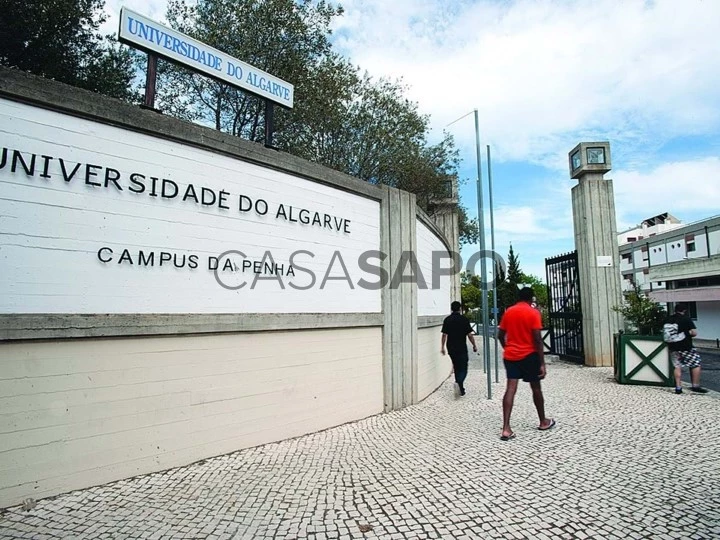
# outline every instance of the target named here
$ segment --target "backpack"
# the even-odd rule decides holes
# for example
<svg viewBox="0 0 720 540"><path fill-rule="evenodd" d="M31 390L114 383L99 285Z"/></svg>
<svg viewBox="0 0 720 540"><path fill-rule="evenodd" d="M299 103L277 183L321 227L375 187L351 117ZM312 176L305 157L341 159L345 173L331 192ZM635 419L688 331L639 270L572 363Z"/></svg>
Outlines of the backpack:
<svg viewBox="0 0 720 540"><path fill-rule="evenodd" d="M680 342L686 339L686 336L684 332L678 332L679 327L678 323L674 322L666 322L663 327L663 338L664 342L669 343L675 343Z"/></svg>

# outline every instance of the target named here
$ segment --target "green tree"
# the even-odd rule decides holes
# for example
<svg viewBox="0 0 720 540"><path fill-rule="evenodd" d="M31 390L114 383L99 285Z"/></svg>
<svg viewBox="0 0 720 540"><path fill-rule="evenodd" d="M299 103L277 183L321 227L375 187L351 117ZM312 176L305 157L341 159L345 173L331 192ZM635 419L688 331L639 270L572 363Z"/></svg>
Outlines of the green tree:
<svg viewBox="0 0 720 540"><path fill-rule="evenodd" d="M503 271L502 267L496 263L496 287L498 298L497 302L500 317L505 310L516 302L517 298L517 283L521 283L522 276L518 261L511 244L508 256L506 269ZM513 282L509 281L512 275Z"/></svg>
<svg viewBox="0 0 720 540"><path fill-rule="evenodd" d="M540 311L542 316L543 326L546 327L549 325L549 311L547 287L543 280L536 276L529 274L522 273L521 283L531 286L535 295L537 306Z"/></svg>
<svg viewBox="0 0 720 540"><path fill-rule="evenodd" d="M614 311L618 312L624 317L627 329L631 332L637 333L643 335L657 335L661 333L664 321L667 316L666 312L659 303L655 302L642 292L638 285L635 285L633 290L624 293L624 300L622 305L612 307Z"/></svg>
<svg viewBox="0 0 720 540"><path fill-rule="evenodd" d="M536 276L528 274L522 273L521 283L529 285L532 287L535 294L536 301L539 306L548 307L548 302L547 287L543 280Z"/></svg>
<svg viewBox="0 0 720 540"><path fill-rule="evenodd" d="M519 257L515 252L511 244L509 250L507 261L507 266L505 272L499 264L495 263L496 281L496 286L498 297L498 307L500 315L509 307L517 302L517 296L519 289L519 285L530 285L533 289L538 306L543 316L543 321L546 325L548 321L548 312L547 314L548 303L547 288L542 279L530 274L526 274L521 270L519 262Z"/></svg>
<svg viewBox="0 0 720 540"><path fill-rule="evenodd" d="M464 206L460 205L458 207L458 217L459 239L460 244L470 245L478 243L479 237L478 220L475 218L470 219Z"/></svg>
<svg viewBox="0 0 720 540"><path fill-rule="evenodd" d="M137 99L137 94L131 89L134 76L133 53L129 50L122 48L108 36L100 36L99 26L105 22L104 0L0 0L0 64L24 70L82 88L127 100Z"/></svg>
<svg viewBox="0 0 720 540"><path fill-rule="evenodd" d="M309 110L314 110L311 102L305 107L306 98L318 89L313 86L324 82L320 91L335 83L333 76L351 76L337 57L332 54L329 40L331 20L342 13L342 7L335 7L324 1L298 0L169 0L167 18L172 27L182 32L294 84L295 88L295 108L285 114L279 110L276 119L276 130L280 133ZM209 123L217 129L254 141L261 141L264 136L264 102L258 97L173 64L161 62L158 97L167 113L189 120Z"/></svg>
<svg viewBox="0 0 720 540"><path fill-rule="evenodd" d="M368 73L360 74L357 68L332 50L329 38L333 19L342 14L342 8L314 0L170 0L166 18L174 28L293 83L295 87L295 107L291 110L278 109L275 120L275 144L279 149L346 173L371 183L388 185L415 193L420 207L431 214L436 210L435 201L447 198L447 186L457 181L458 153L453 138L448 133L436 144L429 143L429 118L418 111L417 105L406 98L406 88L401 82L373 78ZM261 141L264 136L264 106L260 98L162 61L160 68L159 101L168 113L187 120L208 123L217 129L254 141ZM461 219L461 239L472 238L472 220Z"/></svg>
<svg viewBox="0 0 720 540"><path fill-rule="evenodd" d="M469 274L464 271L461 275L461 302L466 310L473 311L480 309L482 301L482 287L479 275Z"/></svg>
<svg viewBox="0 0 720 540"><path fill-rule="evenodd" d="M515 254L511 243L510 245L507 262L507 279L508 283L516 286L519 284L523 283L523 274L520 268L519 262L519 258Z"/></svg>

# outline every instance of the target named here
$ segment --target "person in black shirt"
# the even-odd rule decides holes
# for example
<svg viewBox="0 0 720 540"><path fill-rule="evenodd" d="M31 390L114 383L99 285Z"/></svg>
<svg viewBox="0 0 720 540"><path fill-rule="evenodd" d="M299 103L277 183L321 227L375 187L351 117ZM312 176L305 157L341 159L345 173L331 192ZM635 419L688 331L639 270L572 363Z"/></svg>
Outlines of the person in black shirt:
<svg viewBox="0 0 720 540"><path fill-rule="evenodd" d="M461 305L458 301L451 302L451 315L445 318L442 326L441 353L446 355L446 347L453 365L455 380L455 393L456 397L465 395L464 381L467 375L468 367L468 351L466 342L466 338L469 339L473 346L473 352L477 352L477 347L474 339L473 332L468 319L460 313Z"/></svg>
<svg viewBox="0 0 720 540"><path fill-rule="evenodd" d="M686 367L690 370L691 384L691 391L698 393L707 393L707 389L700 387L701 359L692 342L692 337L697 335L696 327L691 318L687 316L687 305L679 302L675 307L674 314L667 319L663 328L664 338L668 345L674 367L675 389L676 394L682 394L681 377L682 367Z"/></svg>

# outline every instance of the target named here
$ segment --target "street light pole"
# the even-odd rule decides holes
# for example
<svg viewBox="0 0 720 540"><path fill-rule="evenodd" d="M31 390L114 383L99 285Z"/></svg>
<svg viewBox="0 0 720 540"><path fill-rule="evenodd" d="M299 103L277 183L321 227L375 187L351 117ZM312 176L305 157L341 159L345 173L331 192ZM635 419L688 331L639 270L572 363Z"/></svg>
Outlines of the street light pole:
<svg viewBox="0 0 720 540"><path fill-rule="evenodd" d="M489 340L488 309L488 301L487 296L488 292L487 281L486 252L484 228L483 199L482 182L481 149L479 133L479 127L478 110L474 109L476 144L477 178L477 194L479 238L481 269L481 284L482 306L483 329L482 333L483 339L483 366L487 376L487 399L492 399L492 391L491 368L488 344ZM445 126L447 127L472 114L468 113Z"/></svg>
<svg viewBox="0 0 720 540"><path fill-rule="evenodd" d="M481 288L482 308L483 330L483 362L487 369L487 385L488 399L492 399L491 369L489 351L488 301L487 295L488 291L487 282L486 247L485 242L484 219L483 196L482 182L481 149L479 131L479 125L478 110L474 108L475 131L476 140L477 174L478 172L477 187L478 217L480 258L481 264Z"/></svg>
<svg viewBox="0 0 720 540"><path fill-rule="evenodd" d="M493 257L494 264L493 275L493 307L494 329L494 349L495 371L495 382L499 383L498 338L497 340L498 325L497 290L497 263ZM490 146L486 144L487 156L489 196L490 225L491 241L491 251L495 254L494 216L493 193L493 187L491 161L491 155Z"/></svg>

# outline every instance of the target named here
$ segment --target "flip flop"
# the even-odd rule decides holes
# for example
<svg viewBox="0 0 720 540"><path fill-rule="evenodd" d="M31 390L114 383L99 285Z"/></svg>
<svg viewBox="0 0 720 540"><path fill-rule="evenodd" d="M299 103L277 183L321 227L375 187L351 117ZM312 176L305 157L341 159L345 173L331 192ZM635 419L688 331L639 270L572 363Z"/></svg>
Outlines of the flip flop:
<svg viewBox="0 0 720 540"><path fill-rule="evenodd" d="M540 427L539 425L538 430L539 430L543 431L552 429L556 424L556 423L555 419L551 419L551 421L549 425L545 427Z"/></svg>
<svg viewBox="0 0 720 540"><path fill-rule="evenodd" d="M505 435L501 435L500 440L503 441L508 441L513 439L516 437L515 433L511 433L511 434L507 436Z"/></svg>

